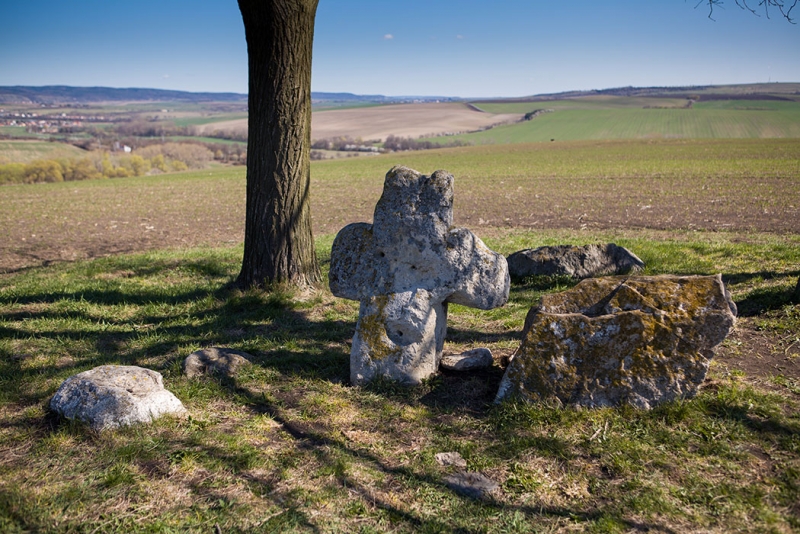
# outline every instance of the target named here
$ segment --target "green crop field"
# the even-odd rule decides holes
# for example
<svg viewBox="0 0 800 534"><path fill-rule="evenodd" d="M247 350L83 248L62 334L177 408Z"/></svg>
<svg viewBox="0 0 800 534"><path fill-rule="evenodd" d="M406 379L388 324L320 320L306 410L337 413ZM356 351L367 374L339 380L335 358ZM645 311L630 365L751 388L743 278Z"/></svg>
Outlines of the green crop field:
<svg viewBox="0 0 800 534"><path fill-rule="evenodd" d="M5 136L16 137L20 137L31 136L27 132L26 128L22 126L0 126L0 134Z"/></svg>
<svg viewBox="0 0 800 534"><path fill-rule="evenodd" d="M443 138L432 138L434 142L447 142L457 139L473 144L534 142L555 140L676 138L683 139L732 138L800 138L800 102L794 94L780 95L783 100L716 100L692 102L691 106L686 98L646 97L631 97L604 95L523 102L475 102L476 107L489 113L527 113L539 110L544 112L530 120L485 131Z"/></svg>
<svg viewBox="0 0 800 534"><path fill-rule="evenodd" d="M371 220L374 205L381 193L384 175L393 165L402 164L426 173L445 168L455 176L455 223L481 230L501 227L591 229L624 228L632 230L774 232L800 235L800 139L720 140L589 141L478 146L387 154L379 156L312 162L311 203L315 235L336 233L346 223ZM227 167L178 174L96 181L2 187L0 198L0 233L9 237L0 243L0 254L10 259L4 267L18 267L48 261L151 248L237 242L243 238L245 167ZM94 221L90 224L80 222L75 211ZM156 199L169 199L160 205Z"/></svg>
<svg viewBox="0 0 800 534"><path fill-rule="evenodd" d="M211 116L187 117L174 119L173 121L176 126L195 126L239 119L247 119L247 113L227 113Z"/></svg>
<svg viewBox="0 0 800 534"><path fill-rule="evenodd" d="M27 163L35 160L46 159L71 158L85 156L86 152L74 146L62 143L42 141L32 141L22 140L18 141L8 140L0 140L0 164L7 163Z"/></svg>
<svg viewBox="0 0 800 534"><path fill-rule="evenodd" d="M196 142L231 145L239 144L246 147L246 142L212 137L200 136L168 136L164 138L166 141L185 142Z"/></svg>
<svg viewBox="0 0 800 534"><path fill-rule="evenodd" d="M499 114L506 113L526 113L534 110L543 109L561 110L570 109L638 109L646 107L679 108L686 107L688 101L684 98L654 97L630 97L606 95L608 96L595 96L549 100L494 102L476 102L472 105L486 112Z"/></svg>
<svg viewBox="0 0 800 534"><path fill-rule="evenodd" d="M542 114L528 121L502 126L485 131L448 137L432 138L433 141L448 142L456 139L475 144L498 143L511 143L595 139L629 139L676 138L684 139L709 138L800 138L800 103L785 103L782 109L755 110L713 106L681 109L648 109L638 108L592 109L562 109L555 106L554 111ZM548 108L549 103L537 103L528 110Z"/></svg>

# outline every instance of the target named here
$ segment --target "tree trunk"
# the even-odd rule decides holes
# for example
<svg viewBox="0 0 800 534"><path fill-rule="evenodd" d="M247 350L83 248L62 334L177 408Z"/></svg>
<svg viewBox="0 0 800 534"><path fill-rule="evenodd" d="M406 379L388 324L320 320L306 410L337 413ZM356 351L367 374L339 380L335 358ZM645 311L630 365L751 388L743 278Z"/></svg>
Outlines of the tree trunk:
<svg viewBox="0 0 800 534"><path fill-rule="evenodd" d="M243 262L237 285L242 288L266 285L275 282L285 282L295 285L315 284L322 280L314 247L309 207L311 104L311 67L314 21L318 0L238 0L244 23L249 62L249 95L245 240Z"/></svg>

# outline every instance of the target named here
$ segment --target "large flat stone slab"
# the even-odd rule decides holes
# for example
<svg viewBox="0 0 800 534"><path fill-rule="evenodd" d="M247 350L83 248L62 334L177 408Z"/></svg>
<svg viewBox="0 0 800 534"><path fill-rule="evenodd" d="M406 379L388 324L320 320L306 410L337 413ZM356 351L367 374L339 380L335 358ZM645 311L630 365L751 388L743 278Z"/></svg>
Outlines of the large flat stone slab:
<svg viewBox="0 0 800 534"><path fill-rule="evenodd" d="M561 293L545 295L538 306L531 309L525 322L522 342L507 369L499 389L497 401L513 397L535 402L541 401L589 407L615 406L626 403L646 409L663 402L694 396L705 377L715 347L722 342L734 325L736 309L719 276L698 276L616 277L584 280L572 289Z"/></svg>

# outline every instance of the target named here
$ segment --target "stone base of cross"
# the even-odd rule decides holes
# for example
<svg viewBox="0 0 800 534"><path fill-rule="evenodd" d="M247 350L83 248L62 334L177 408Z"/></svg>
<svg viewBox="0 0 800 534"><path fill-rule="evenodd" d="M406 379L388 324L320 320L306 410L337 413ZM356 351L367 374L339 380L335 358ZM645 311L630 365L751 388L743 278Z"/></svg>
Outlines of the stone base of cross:
<svg viewBox="0 0 800 534"><path fill-rule="evenodd" d="M427 176L398 165L386 174L383 193L375 208L373 224L356 223L346 226L337 235L331 252L330 287L333 295L360 301L360 310L351 352L351 383L360 385L380 376L403 383L416 384L433 375L438 369L446 333L448 302L483 309L499 307L507 302L510 285L507 263L503 256L488 249L480 239L467 229L452 227L453 176L442 170Z"/></svg>

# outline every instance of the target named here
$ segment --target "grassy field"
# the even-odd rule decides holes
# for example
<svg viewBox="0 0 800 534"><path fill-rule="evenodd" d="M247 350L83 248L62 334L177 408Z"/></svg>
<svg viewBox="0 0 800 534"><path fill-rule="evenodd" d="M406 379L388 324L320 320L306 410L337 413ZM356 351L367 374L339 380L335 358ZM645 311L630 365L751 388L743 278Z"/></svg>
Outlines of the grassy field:
<svg viewBox="0 0 800 534"><path fill-rule="evenodd" d="M191 142L193 141L205 143L222 144L229 145L238 144L246 148L246 142L212 137L194 136L167 136L164 140L179 142Z"/></svg>
<svg viewBox="0 0 800 534"><path fill-rule="evenodd" d="M800 140L629 141L549 143L481 146L390 154L372 157L313 162L311 199L314 230L317 235L334 233L350 222L369 221L382 188L384 174L394 165L402 164L426 173L445 168L455 176L455 222L483 233L495 228L628 229L632 230L774 232L800 235ZM9 239L0 240L0 269L7 270L48 262L164 247L183 247L237 243L243 239L245 195L243 166L191 172L173 176L152 176L103 181L4 187L0 199L0 229Z"/></svg>
<svg viewBox="0 0 800 534"><path fill-rule="evenodd" d="M789 532L800 527L800 379L786 372L746 373L747 332L774 332L772 349L786 359L800 357L790 346L800 324L799 308L788 303L800 255L797 243L773 236L756 245L743 235L699 234L684 239L616 239L646 260L649 273L712 273L721 269L740 309L758 311L725 343L698 398L643 412L627 408L580 411L509 403L495 407L491 402L503 369L462 375L444 374L418 388L398 388L384 382L360 389L347 386L349 341L354 328L358 304L334 298L325 290L310 294L239 292L227 288L238 269L239 247L161 252L60 264L3 277L0 295L0 527L3 531L104 532L349 532L625 532L643 530L658 532ZM48 412L47 402L63 379L77 372L108 363L146 366L164 374L167 387L189 408L189 419L161 419L153 425L97 434L78 424L60 422ZM487 313L452 305L446 353L487 345L497 357L513 352L527 308L544 292L567 288L567 280L535 279L513 287L509 305ZM181 360L203 346L230 346L253 354L255 365L235 378L187 379L181 373ZM500 492L480 502L454 493L443 480L454 469L438 465L436 453L458 451L472 470L499 482ZM608 234L511 231L487 241L505 253L525 244L608 239ZM331 238L319 240L319 253L326 265Z"/></svg>
<svg viewBox="0 0 800 534"><path fill-rule="evenodd" d="M212 116L185 117L177 119L173 121L176 126L197 126L239 119L247 119L247 113L229 113L227 114L223 114Z"/></svg>
<svg viewBox="0 0 800 534"><path fill-rule="evenodd" d="M318 253L326 273L334 234L344 223L370 219L386 170L398 163L429 173L441 167L455 174L455 224L471 228L492 248L505 254L537 245L617 242L645 260L648 274L721 274L741 313L736 329L717 351L708 380L695 399L667 404L649 413L631 409L575 410L492 402L503 371L499 359L515 351L526 312L542 294L572 286L569 279L535 278L513 284L508 306L487 312L451 305L445 353L489 346L497 361L490 371L464 374L444 373L414 389L382 383L362 388L348 386L350 345L359 303L334 298L326 288L298 294L282 289L242 292L230 288L240 263L244 207L243 167L114 180L3 187L0 197L0 292L0 529L4 532L593 532L792 532L800 530L800 310L790 299L800 271L800 140L743 140L579 142L481 146L319 162L312 165L312 206ZM166 386L186 404L190 417L100 434L53 416L46 404L64 378L102 364L141 365L163 373ZM205 346L228 346L252 353L255 365L234 378L187 379L180 364L190 352ZM474 500L452 491L443 480L454 470L436 463L437 452L460 452L469 469L498 481L501 489L488 500Z"/></svg>
<svg viewBox="0 0 800 534"><path fill-rule="evenodd" d="M35 160L44 159L73 158L87 156L86 152L74 146L62 143L42 141L26 141L0 140L0 164L7 163L28 163Z"/></svg>
<svg viewBox="0 0 800 534"><path fill-rule="evenodd" d="M431 140L445 142L456 139L473 144L498 143L511 143L598 139L665 139L674 138L687 139L712 138L800 138L800 102L728 101L697 103L690 109L663 103L671 109L633 107L626 104L615 105L609 102L597 101L581 105L570 102L536 102L524 104L494 104L480 105L495 112L511 109L525 113L539 109L552 110L528 121L497 127L490 130Z"/></svg>
<svg viewBox="0 0 800 534"><path fill-rule="evenodd" d="M26 127L19 126L0 126L0 134L7 136L14 137L28 137L32 135L27 132Z"/></svg>

